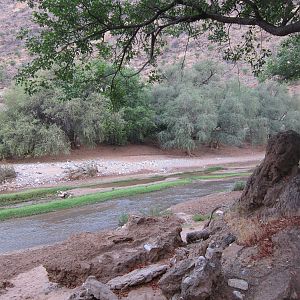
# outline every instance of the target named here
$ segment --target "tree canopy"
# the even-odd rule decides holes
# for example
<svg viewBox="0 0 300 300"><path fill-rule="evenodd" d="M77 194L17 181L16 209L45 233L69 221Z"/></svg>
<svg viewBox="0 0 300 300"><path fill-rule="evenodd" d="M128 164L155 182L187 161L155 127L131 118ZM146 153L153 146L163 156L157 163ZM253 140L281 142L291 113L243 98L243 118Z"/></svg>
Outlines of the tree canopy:
<svg viewBox="0 0 300 300"><path fill-rule="evenodd" d="M70 76L75 59L85 59L95 52L102 58L111 58L119 67L126 61L142 53L147 55L144 66L154 61L165 42L164 35L171 35L175 36L183 32L194 38L208 30L212 39L223 41L228 38L228 32L224 29L225 24L233 24L257 26L273 35L284 36L300 32L300 6L298 1L288 0L225 0L221 1L209 0L142 0L138 1L130 0L19 0L27 3L34 9L33 20L41 28L32 35L25 30L20 36L25 39L28 48L35 58L31 64L20 73L19 82L35 74L38 69L49 69L55 64L59 67L56 73L62 76ZM244 39L248 39L246 47L253 47L249 41L254 37L250 34Z"/></svg>
<svg viewBox="0 0 300 300"><path fill-rule="evenodd" d="M276 77L281 81L292 81L300 79L300 35L295 35L288 38L280 44L279 48L276 54L269 58L266 65L265 69L262 73L262 79L270 77Z"/></svg>

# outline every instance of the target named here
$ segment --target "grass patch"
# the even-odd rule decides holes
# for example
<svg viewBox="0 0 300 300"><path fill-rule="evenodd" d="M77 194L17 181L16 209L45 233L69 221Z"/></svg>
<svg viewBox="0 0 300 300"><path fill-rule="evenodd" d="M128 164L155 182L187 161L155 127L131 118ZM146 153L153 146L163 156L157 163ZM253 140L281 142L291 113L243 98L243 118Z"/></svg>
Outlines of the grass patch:
<svg viewBox="0 0 300 300"><path fill-rule="evenodd" d="M0 207L3 206L24 202L41 197L43 197L50 196L55 194L59 191L65 191L73 188L71 187L58 187L54 188L47 188L28 190L16 193L0 194Z"/></svg>
<svg viewBox="0 0 300 300"><path fill-rule="evenodd" d="M237 181L236 183L235 181L234 187L233 185L232 191L243 191L246 185L246 182L244 181Z"/></svg>
<svg viewBox="0 0 300 300"><path fill-rule="evenodd" d="M119 216L118 221L118 226L121 227L127 223L129 218L129 215L125 213L123 213Z"/></svg>
<svg viewBox="0 0 300 300"><path fill-rule="evenodd" d="M239 173L227 173L221 174L203 175L197 175L189 177L191 179L207 180L214 179L222 179L234 177L240 177L249 176L252 174L247 172L241 172Z"/></svg>
<svg viewBox="0 0 300 300"><path fill-rule="evenodd" d="M219 166L212 166L207 168L203 171L206 173L216 172L217 171L223 170L226 168Z"/></svg>
<svg viewBox="0 0 300 300"><path fill-rule="evenodd" d="M158 206L153 206L155 207L151 207L147 210L142 211L141 213L146 216L154 217L167 216L172 214L172 212L167 210L163 208Z"/></svg>
<svg viewBox="0 0 300 300"><path fill-rule="evenodd" d="M133 196L140 194L148 193L161 190L168 188L187 184L192 182L190 179L180 179L180 180L169 182L164 182L147 186L139 186L118 190L116 190L98 193L80 196L66 199L56 200L46 203L35 204L33 205L15 208L11 208L5 209L0 210L0 220L4 220L12 218L24 217L34 215L52 212L76 207L102 202L113 199L126 197Z"/></svg>
<svg viewBox="0 0 300 300"><path fill-rule="evenodd" d="M116 181L103 183L93 184L80 186L80 188L88 188L86 187L93 188L104 188L117 187L115 188L121 187L132 186L136 185L145 184L151 183L163 180L167 178L162 176L157 176L155 177L146 178L140 179L129 179Z"/></svg>
<svg viewBox="0 0 300 300"><path fill-rule="evenodd" d="M176 173L172 175L166 177L174 177L189 178L191 176L203 175L218 171L226 169L224 167L218 166L211 166L213 167L208 167L208 168L196 171L192 171Z"/></svg>
<svg viewBox="0 0 300 300"><path fill-rule="evenodd" d="M208 219L209 219L210 216L208 215L194 214L192 218L194 220L192 221L199 222L204 221Z"/></svg>

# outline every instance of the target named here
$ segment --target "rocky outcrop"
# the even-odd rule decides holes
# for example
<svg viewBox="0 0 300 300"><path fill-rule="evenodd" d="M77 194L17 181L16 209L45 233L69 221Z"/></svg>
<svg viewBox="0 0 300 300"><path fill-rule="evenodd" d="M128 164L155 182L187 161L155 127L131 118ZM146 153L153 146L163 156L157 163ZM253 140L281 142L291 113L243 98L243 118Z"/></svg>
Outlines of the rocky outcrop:
<svg viewBox="0 0 300 300"><path fill-rule="evenodd" d="M211 298L213 294L218 282L218 278L221 272L221 266L220 262L221 252L215 252L213 256L209 259L200 256L195 263L195 267L191 273L186 277L184 279L181 284L181 298L188 300L203 300Z"/></svg>
<svg viewBox="0 0 300 300"><path fill-rule="evenodd" d="M75 287L80 285L85 281L88 276L94 276L100 281L105 283L118 276L126 274L139 266L157 262L163 259L169 258L174 255L175 249L183 245L180 235L181 229L180 222L176 217L170 216L161 218L143 217L132 216L126 226L120 230L99 234L99 239L95 239L95 235L91 234L92 240L89 239L89 234L85 234L86 238L82 239L82 235L78 235L78 241L85 241L83 246L76 242L76 238L73 236L74 247L78 248L77 256L59 256L56 260L48 261L44 264L50 280L61 284L68 287ZM87 251L82 252L79 247Z"/></svg>
<svg viewBox="0 0 300 300"><path fill-rule="evenodd" d="M261 164L254 172L248 181L245 189L237 205L239 211L247 214L256 213L261 215L284 216L300 215L300 173L299 169L300 151L300 135L293 131L288 131L277 134L270 139L267 148L265 158Z"/></svg>
<svg viewBox="0 0 300 300"><path fill-rule="evenodd" d="M159 286L161 289L163 293L168 299L170 298L181 291L181 283L184 277L192 271L195 266L196 261L194 260L196 259L186 259L184 260L179 262L172 268L163 276L162 277L159 282Z"/></svg>

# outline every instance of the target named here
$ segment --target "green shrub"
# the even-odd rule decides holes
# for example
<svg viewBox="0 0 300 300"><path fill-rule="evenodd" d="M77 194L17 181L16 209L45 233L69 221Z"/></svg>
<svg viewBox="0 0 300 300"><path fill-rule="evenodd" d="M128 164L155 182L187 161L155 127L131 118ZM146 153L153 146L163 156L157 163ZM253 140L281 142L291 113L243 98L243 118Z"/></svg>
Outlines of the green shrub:
<svg viewBox="0 0 300 300"><path fill-rule="evenodd" d="M15 178L16 178L17 175L15 169L11 166L0 166L0 183L2 183L7 180L9 180Z"/></svg>
<svg viewBox="0 0 300 300"><path fill-rule="evenodd" d="M246 185L246 182L244 181L237 181L236 183L235 181L234 187L233 185L232 191L243 191Z"/></svg>
<svg viewBox="0 0 300 300"><path fill-rule="evenodd" d="M197 222L201 222L206 220L209 219L209 215L194 214L192 218L193 220L193 221Z"/></svg>
<svg viewBox="0 0 300 300"><path fill-rule="evenodd" d="M171 211L169 211L159 206L153 206L155 207L151 207L148 209L140 212L143 214L143 215L153 217L157 217L166 216L171 214Z"/></svg>
<svg viewBox="0 0 300 300"><path fill-rule="evenodd" d="M125 213L123 213L119 216L118 221L118 226L121 227L125 225L128 221L129 217L129 215Z"/></svg>
<svg viewBox="0 0 300 300"><path fill-rule="evenodd" d="M0 65L0 83L4 83L6 81L7 77L7 73L6 66L4 65Z"/></svg>

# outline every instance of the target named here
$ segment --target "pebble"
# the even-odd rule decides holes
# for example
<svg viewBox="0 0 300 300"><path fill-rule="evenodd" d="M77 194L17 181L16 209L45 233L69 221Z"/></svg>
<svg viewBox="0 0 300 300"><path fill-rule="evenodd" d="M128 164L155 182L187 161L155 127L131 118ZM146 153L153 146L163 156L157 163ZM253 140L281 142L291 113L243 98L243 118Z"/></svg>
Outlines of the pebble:
<svg viewBox="0 0 300 300"><path fill-rule="evenodd" d="M231 287L243 290L248 290L249 286L247 281L240 279L236 279L232 278L234 279L229 279L228 281L228 285Z"/></svg>

